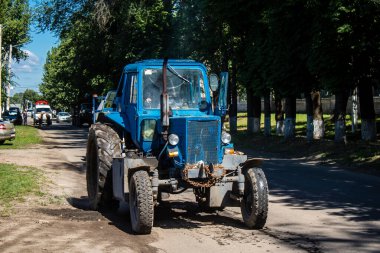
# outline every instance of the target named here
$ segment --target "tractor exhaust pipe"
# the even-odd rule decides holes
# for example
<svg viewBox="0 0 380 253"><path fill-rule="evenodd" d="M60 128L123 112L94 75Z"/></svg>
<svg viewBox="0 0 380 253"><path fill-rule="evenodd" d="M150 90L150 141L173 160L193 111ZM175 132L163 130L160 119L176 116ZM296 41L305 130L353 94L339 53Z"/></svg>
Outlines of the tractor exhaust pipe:
<svg viewBox="0 0 380 253"><path fill-rule="evenodd" d="M169 115L170 111L169 106L169 97L167 91L167 67L168 59L166 56L164 59L162 72L162 76L163 90L160 99L161 101L160 106L161 120L162 132L162 136L165 141L167 141L168 137L169 121Z"/></svg>

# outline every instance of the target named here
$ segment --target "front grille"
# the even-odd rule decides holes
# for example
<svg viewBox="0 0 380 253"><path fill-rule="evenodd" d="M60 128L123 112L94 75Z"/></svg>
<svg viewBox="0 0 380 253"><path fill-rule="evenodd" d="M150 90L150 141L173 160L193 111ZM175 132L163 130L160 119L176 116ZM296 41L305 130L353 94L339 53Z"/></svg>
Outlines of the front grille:
<svg viewBox="0 0 380 253"><path fill-rule="evenodd" d="M192 164L202 160L206 163L212 163L216 164L218 161L218 142L219 138L218 129L218 121L188 121L188 135L186 162Z"/></svg>

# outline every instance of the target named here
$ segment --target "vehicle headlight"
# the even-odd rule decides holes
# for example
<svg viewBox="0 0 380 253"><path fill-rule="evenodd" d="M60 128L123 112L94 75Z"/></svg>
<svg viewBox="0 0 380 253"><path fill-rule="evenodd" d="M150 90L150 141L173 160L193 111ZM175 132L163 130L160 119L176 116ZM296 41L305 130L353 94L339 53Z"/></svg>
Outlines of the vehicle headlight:
<svg viewBox="0 0 380 253"><path fill-rule="evenodd" d="M228 133L224 131L222 133L221 139L224 144L229 144L231 141L231 135Z"/></svg>
<svg viewBox="0 0 380 253"><path fill-rule="evenodd" d="M170 134L168 137L169 144L174 146L178 144L179 140L179 137L175 134Z"/></svg>

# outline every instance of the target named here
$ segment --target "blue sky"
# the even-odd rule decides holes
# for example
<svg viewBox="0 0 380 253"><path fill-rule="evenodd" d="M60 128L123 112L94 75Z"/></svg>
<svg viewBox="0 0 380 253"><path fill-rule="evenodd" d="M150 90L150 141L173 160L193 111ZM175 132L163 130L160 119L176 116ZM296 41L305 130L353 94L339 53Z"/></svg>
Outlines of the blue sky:
<svg viewBox="0 0 380 253"><path fill-rule="evenodd" d="M38 92L38 86L41 82L43 74L43 66L46 60L47 53L52 47L58 43L58 39L54 37L51 33L43 33L43 34L32 31L31 34L32 42L28 44L21 48L25 52L28 54L28 58L19 62L19 63L14 62L12 65L12 71L14 75L12 80L16 83L15 87L11 90L11 96L16 93L25 91L27 89L32 89Z"/></svg>
<svg viewBox="0 0 380 253"><path fill-rule="evenodd" d="M30 33L32 41L21 48L29 56L27 60L17 63L14 61L12 65L12 71L15 76L14 76L12 80L16 85L11 91L11 97L16 93L25 91L27 89L32 89L38 92L38 86L41 82L43 74L43 66L46 60L47 53L52 47L58 45L59 39L53 36L53 34L48 32L44 33L37 33L35 28L31 27ZM34 1L30 0L30 5L33 6L35 5Z"/></svg>

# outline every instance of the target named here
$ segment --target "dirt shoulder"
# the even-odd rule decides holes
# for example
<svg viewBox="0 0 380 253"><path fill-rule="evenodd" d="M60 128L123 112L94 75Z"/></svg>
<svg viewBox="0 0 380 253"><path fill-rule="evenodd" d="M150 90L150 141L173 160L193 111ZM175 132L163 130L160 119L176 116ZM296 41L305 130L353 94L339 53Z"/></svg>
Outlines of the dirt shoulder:
<svg viewBox="0 0 380 253"><path fill-rule="evenodd" d="M10 163L22 166L30 166L42 171L44 178L42 188L43 196L29 196L23 202L14 204L12 214L8 217L0 217L0 252L116 252L122 250L134 253L133 246L143 250L139 252L155 252L155 249L146 243L154 240L149 238L142 239L134 238L131 244L133 235L124 232L117 227L107 218L108 214L88 210L88 203L86 193L84 164L86 132L77 130L67 126L63 128L57 128L45 129L38 131L44 139L44 143L27 149L11 150L0 150L0 163Z"/></svg>

